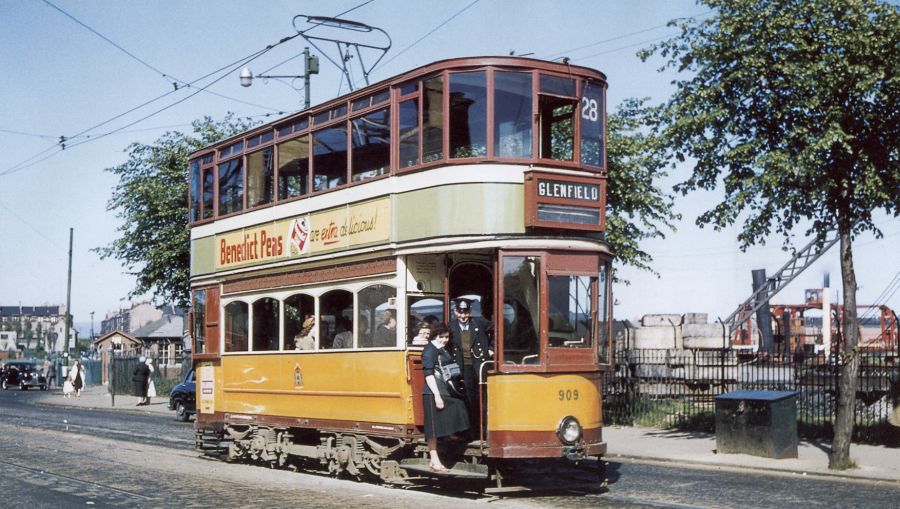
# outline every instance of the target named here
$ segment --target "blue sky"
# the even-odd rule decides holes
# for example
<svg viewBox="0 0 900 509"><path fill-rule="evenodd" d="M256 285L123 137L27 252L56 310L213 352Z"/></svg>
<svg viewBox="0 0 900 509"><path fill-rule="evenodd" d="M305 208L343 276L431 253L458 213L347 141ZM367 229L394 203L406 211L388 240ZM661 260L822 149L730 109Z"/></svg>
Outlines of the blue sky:
<svg viewBox="0 0 900 509"><path fill-rule="evenodd" d="M103 169L122 163L131 142L151 143L167 130L188 130L191 121L206 115L219 120L229 112L268 121L299 109L303 96L286 81L256 81L251 88L239 87L237 70L213 74L223 78L196 96L197 87L175 91L172 81L190 82L295 33L291 21L296 14L333 16L358 6L344 17L385 29L393 41L392 49L371 75L372 83L438 59L464 56L526 54L541 58L570 57L573 63L602 70L609 79L608 102L612 110L626 97L666 98L674 75L657 73L660 62L641 63L635 51L675 32L664 24L674 17L710 14L690 1L632 1L628 2L487 0L436 1L344 0L324 2L300 1L114 1L24 0L4 2L0 25L0 279L0 305L64 304L69 227L74 228L72 310L76 323L89 325L92 311L96 329L104 315L127 304L133 281L116 260L101 260L91 249L113 241L120 221L105 208L116 180ZM750 270L763 267L773 274L788 260L778 237L743 254L737 249L736 230L718 232L694 226L695 217L716 202L716 192L678 199L677 209L685 218L666 239L646 243L661 277L628 269L622 272L632 285L616 287L616 316L627 319L658 312L707 312L711 317L728 315L750 292ZM854 250L860 303L883 302L882 292L900 277L900 222L878 213L876 221L886 235L881 241L868 234L858 239ZM300 54L305 42L299 38L276 47L247 65L256 73L301 74ZM837 249L833 249L774 300L801 303L804 289L821 286L823 274L830 271L833 288L840 283ZM313 78L312 101L314 105L348 91L333 66L321 57L321 74ZM161 99L107 123L99 125L167 92ZM894 291L886 303L900 310L900 291ZM664 183L670 185L687 173L683 167ZM65 151L57 145L60 136L68 138ZM798 238L794 244L801 248L808 239Z"/></svg>

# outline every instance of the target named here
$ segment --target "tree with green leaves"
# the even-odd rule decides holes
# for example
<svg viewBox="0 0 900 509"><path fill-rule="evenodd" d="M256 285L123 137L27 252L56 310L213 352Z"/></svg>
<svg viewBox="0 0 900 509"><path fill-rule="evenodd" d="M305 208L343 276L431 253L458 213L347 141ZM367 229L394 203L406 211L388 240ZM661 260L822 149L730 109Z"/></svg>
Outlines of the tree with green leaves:
<svg viewBox="0 0 900 509"><path fill-rule="evenodd" d="M662 227L675 231L673 222L681 217L672 210L673 197L659 188L659 180L667 176L666 146L662 139L647 128L657 122L661 108L646 106L646 100L627 99L611 114L607 115L608 139L607 159L608 173L607 202L607 240L616 256L616 262L621 265L630 265L639 269L653 272L651 255L641 248L642 241L652 238L665 238Z"/></svg>
<svg viewBox="0 0 900 509"><path fill-rule="evenodd" d="M838 230L844 301L840 363L841 377L829 468L840 469L853 465L849 455L853 426L858 365L857 286L852 255L853 239L866 230L882 236L871 217L878 209L894 216L900 215L900 136L900 47L900 17L897 6L874 0L700 0L714 12L709 18L674 21L681 34L641 52L644 59L657 54L668 61L661 70L675 70L680 73L657 127L670 148L676 166L689 160L693 173L675 188L683 193L724 188L724 199L697 219L699 225L711 224L717 229L742 221L741 248L760 242L775 230L788 246L795 226L822 241L829 231Z"/></svg>
<svg viewBox="0 0 900 509"><path fill-rule="evenodd" d="M120 260L136 279L136 284L129 297L149 293L167 302L185 306L189 304L189 280L190 266L188 218L188 156L194 151L246 130L254 125L247 120L229 117L217 123L208 117L194 122L192 136L178 132L167 132L152 144L133 143L125 150L130 154L126 163L106 169L117 176L119 180L107 205L107 210L114 211L123 222L118 229L119 237L107 246L95 249L103 259L111 257Z"/></svg>

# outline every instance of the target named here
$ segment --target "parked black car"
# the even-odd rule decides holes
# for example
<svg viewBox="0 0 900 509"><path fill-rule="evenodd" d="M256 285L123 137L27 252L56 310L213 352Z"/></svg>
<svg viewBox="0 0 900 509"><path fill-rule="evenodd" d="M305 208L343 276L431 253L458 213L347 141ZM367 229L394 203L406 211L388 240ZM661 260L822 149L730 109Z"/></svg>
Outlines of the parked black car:
<svg viewBox="0 0 900 509"><path fill-rule="evenodd" d="M177 420L184 422L188 421L191 415L196 414L196 394L195 373L192 368L185 376L182 382L175 386L171 391L168 406L169 410L175 410Z"/></svg>
<svg viewBox="0 0 900 509"><path fill-rule="evenodd" d="M31 387L36 387L47 391L48 385L41 368L37 363L28 361L9 361L0 372L0 387L5 390L12 386L17 386L22 390L26 390Z"/></svg>

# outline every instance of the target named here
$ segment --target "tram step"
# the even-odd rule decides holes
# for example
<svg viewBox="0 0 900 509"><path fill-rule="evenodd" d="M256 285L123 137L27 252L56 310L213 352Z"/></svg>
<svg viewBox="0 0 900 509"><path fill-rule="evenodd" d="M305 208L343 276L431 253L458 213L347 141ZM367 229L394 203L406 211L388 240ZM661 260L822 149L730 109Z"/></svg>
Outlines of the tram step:
<svg viewBox="0 0 900 509"><path fill-rule="evenodd" d="M436 472L431 469L427 459L417 458L412 458L401 461L400 467L408 471L419 475L436 476L441 476L471 479L488 479L488 467L485 465L462 462L458 462L454 464L447 464L448 470L444 472Z"/></svg>

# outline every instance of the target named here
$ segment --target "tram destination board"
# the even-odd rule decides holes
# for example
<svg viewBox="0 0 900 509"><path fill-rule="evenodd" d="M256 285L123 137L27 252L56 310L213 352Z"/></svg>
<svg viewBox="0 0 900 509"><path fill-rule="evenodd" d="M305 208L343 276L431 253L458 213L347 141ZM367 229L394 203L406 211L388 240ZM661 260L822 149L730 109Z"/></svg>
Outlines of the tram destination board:
<svg viewBox="0 0 900 509"><path fill-rule="evenodd" d="M536 172L527 172L525 178L526 208L526 226L533 227L562 228L595 231L603 231L605 227L605 200L606 180L601 177L580 177L550 173Z"/></svg>

